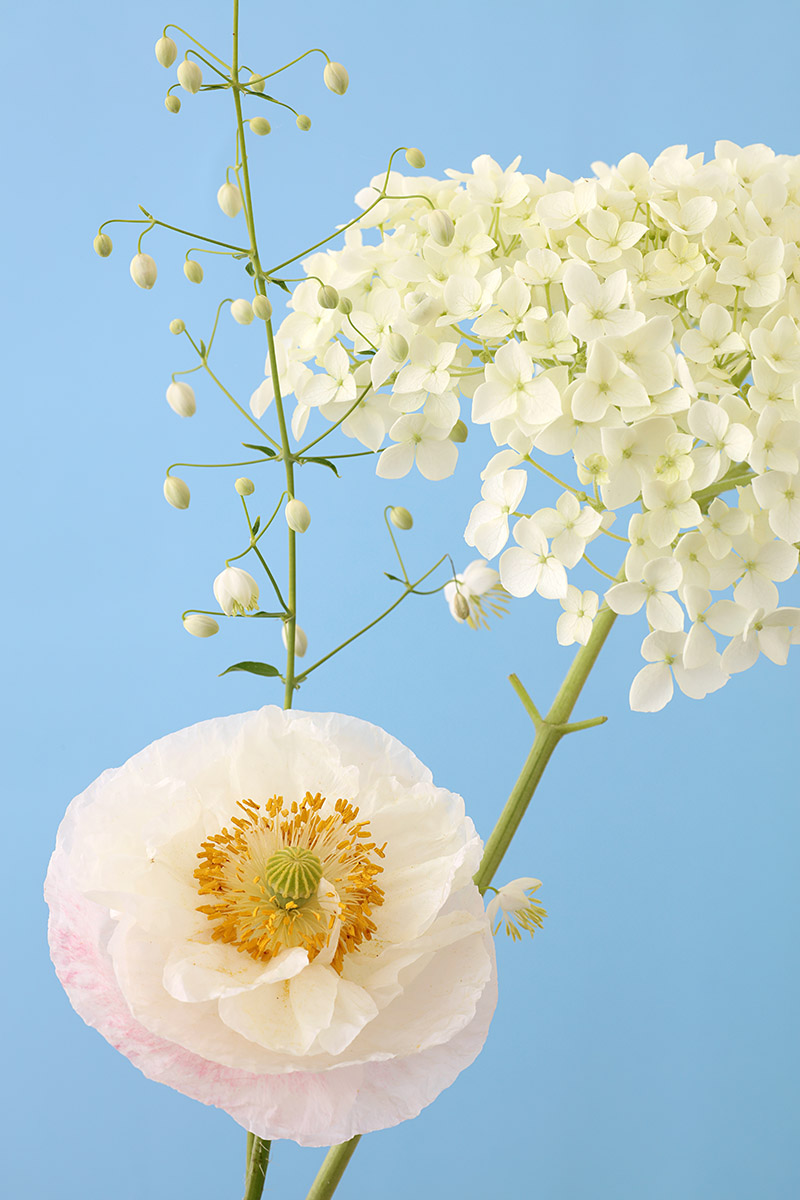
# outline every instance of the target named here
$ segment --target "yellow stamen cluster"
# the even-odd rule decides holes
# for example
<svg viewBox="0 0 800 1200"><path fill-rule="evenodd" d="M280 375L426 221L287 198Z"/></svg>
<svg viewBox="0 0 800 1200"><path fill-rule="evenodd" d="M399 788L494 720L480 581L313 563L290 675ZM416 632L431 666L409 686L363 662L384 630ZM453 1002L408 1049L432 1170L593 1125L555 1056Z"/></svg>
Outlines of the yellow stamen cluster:
<svg viewBox="0 0 800 1200"><path fill-rule="evenodd" d="M468 626L474 629L482 627L489 629L489 615L502 619L506 615L510 596L503 584L497 583L481 595L469 595L470 614L467 620Z"/></svg>
<svg viewBox="0 0 800 1200"><path fill-rule="evenodd" d="M376 884L385 848L372 842L368 822L357 820L359 809L340 798L331 807L322 795L307 793L302 801L284 805L283 797L274 796L262 807L249 798L236 803L242 815L232 817L228 827L201 843L200 865L194 872L200 896L212 896L215 902L197 906L214 924L211 936L265 963L286 948L304 947L312 960L328 945L338 923L338 935L331 965L341 973L344 956L372 937L376 927L370 918L373 909L383 903L383 892Z"/></svg>

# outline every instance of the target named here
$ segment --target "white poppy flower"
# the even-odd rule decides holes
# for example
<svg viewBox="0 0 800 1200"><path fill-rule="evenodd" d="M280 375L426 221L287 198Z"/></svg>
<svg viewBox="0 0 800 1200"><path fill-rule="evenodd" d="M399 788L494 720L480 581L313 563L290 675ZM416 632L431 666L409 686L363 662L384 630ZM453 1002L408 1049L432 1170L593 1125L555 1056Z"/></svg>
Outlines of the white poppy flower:
<svg viewBox="0 0 800 1200"><path fill-rule="evenodd" d="M223 1110L261 1138L289 1138L303 1145L327 1145L413 1117L455 1079L481 1050L496 1001L494 954L489 924L473 879L482 847L460 797L435 786L429 771L406 748L374 725L339 715L268 709L204 722L157 741L116 770L107 771L68 807L46 881L52 956L62 983L78 1013L149 1077Z"/></svg>

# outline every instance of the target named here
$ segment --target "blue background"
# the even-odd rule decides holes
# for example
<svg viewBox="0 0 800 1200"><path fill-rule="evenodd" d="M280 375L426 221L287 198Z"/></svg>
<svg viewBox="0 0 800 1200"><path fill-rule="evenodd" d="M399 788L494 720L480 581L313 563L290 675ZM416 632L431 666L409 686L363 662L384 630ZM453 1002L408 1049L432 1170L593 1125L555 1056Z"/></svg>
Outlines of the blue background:
<svg viewBox="0 0 800 1200"><path fill-rule="evenodd" d="M229 96L185 97L180 116L167 115L162 96L175 75L157 66L151 47L169 17L227 56L231 18L226 2L56 5L52 0L7 14L7 181L4 192L6 385L4 657L7 671L2 1028L7 1067L4 1172L9 1196L51 1194L70 1200L240 1196L244 1133L227 1117L146 1080L73 1014L47 960L41 882L64 806L98 774L165 733L208 717L280 701L278 683L216 673L243 656L281 660L276 627L238 622L205 643L185 635L178 616L185 607L211 607L210 580L245 543L232 472L187 473L194 497L187 513L169 509L160 492L166 463L234 458L250 429L205 382L197 382L198 416L179 422L162 398L171 371L193 364L166 324L178 314L201 333L221 296L248 295L247 280L223 260L206 260L206 284L194 289L181 275L183 240L157 232L146 241L160 268L154 292L137 291L127 273L135 236L116 226L112 259L97 259L90 246L99 221L147 207L162 219L227 240L244 228L221 215L214 200L234 143ZM345 1197L534 1196L539 1200L787 1200L800 1194L796 1136L798 1085L797 665L760 664L699 705L680 696L659 716L632 715L626 701L644 627L623 618L587 687L576 715L609 714L609 723L561 746L500 876L539 875L550 917L535 943L500 942L501 1004L483 1056L416 1121L364 1139L338 1193ZM315 121L310 135L276 115L270 139L251 139L259 224L266 260L289 256L355 213L352 198L399 143L423 146L434 175L488 151L503 165L522 152L524 171L579 176L634 149L649 158L677 141L711 154L717 136L796 153L797 7L791 3L496 5L408 0L400 7L308 2L281 6L243 2L243 61L268 71L314 44L349 66L353 85L343 100L323 89L318 57L286 73L280 94ZM554 641L555 605L534 598L479 636L452 623L441 597L407 601L391 619L312 678L298 706L349 712L383 725L415 750L442 784L463 794L480 831L487 836L529 747L531 729L505 678L516 670L542 705L549 703L572 655ZM418 516L403 544L415 568L450 550L462 566L474 556L460 538L490 446L476 433L451 481L376 480L373 460L356 460L345 481L306 467L300 491L315 516L301 543L300 616L316 654L394 599L382 506L402 502ZM244 400L262 376L263 336L223 319L216 363L227 386ZM303 1198L322 1153L277 1143L266 1195ZM267 511L274 489L266 467L256 497Z"/></svg>

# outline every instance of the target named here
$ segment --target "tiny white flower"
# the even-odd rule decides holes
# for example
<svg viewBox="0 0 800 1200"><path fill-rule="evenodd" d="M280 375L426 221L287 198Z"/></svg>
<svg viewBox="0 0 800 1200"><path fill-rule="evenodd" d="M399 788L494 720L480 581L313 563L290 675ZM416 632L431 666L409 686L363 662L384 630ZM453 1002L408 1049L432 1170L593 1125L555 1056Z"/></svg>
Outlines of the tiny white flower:
<svg viewBox="0 0 800 1200"><path fill-rule="evenodd" d="M573 585L568 585L566 596L560 598L561 607L565 610L558 619L556 628L558 644L566 646L576 643L587 645L592 628L592 624L598 610L599 598L595 591L582 591Z"/></svg>
<svg viewBox="0 0 800 1200"><path fill-rule="evenodd" d="M487 906L486 914L495 935L504 924L506 933L514 940L521 940L520 927L533 936L537 928L541 930L547 911L533 897L541 886L541 880L529 877L522 877L512 881L498 889L489 888L496 893Z"/></svg>
<svg viewBox="0 0 800 1200"><path fill-rule="evenodd" d="M466 623L471 629L488 628L489 614L502 619L506 612L508 594L500 582L499 572L487 566L485 559L478 559L469 564L465 570L444 586L444 597L450 608L451 614L458 623Z"/></svg>
<svg viewBox="0 0 800 1200"><path fill-rule="evenodd" d="M500 552L508 540L508 518L518 507L527 486L527 474L522 470L508 470L486 479L481 489L482 500L473 509L464 536L468 545L475 546L482 555L490 559Z"/></svg>
<svg viewBox="0 0 800 1200"><path fill-rule="evenodd" d="M682 567L670 555L650 560L644 567L641 580L623 582L612 587L606 592L605 599L611 609L618 614L630 615L639 611L645 604L648 622L655 629L667 632L677 632L683 629L684 618L683 611L678 601L669 594L678 588L682 577Z"/></svg>

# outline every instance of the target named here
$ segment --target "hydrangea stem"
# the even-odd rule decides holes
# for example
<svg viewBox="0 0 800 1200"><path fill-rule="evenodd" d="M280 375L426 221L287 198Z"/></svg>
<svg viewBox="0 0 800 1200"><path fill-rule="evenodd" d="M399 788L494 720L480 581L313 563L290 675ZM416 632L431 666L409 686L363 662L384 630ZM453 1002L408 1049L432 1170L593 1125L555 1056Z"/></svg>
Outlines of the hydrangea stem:
<svg viewBox="0 0 800 1200"><path fill-rule="evenodd" d="M359 1134L348 1141L332 1147L328 1152L307 1196L307 1200L328 1200L333 1195L352 1156L360 1139Z"/></svg>

